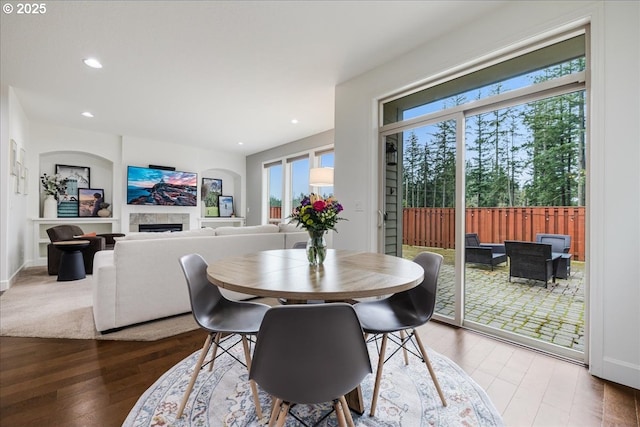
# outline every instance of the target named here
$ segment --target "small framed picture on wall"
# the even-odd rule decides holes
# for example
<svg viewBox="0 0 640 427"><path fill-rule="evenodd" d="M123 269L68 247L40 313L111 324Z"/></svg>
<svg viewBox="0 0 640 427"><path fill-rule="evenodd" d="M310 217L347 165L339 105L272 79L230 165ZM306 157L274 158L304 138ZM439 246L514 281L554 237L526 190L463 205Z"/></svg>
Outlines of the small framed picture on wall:
<svg viewBox="0 0 640 427"><path fill-rule="evenodd" d="M10 174L16 176L18 175L18 154L17 143L15 140L11 139L10 144L10 163L9 167L10 171Z"/></svg>
<svg viewBox="0 0 640 427"><path fill-rule="evenodd" d="M234 212L233 205L233 196L218 196L219 217L232 217Z"/></svg>

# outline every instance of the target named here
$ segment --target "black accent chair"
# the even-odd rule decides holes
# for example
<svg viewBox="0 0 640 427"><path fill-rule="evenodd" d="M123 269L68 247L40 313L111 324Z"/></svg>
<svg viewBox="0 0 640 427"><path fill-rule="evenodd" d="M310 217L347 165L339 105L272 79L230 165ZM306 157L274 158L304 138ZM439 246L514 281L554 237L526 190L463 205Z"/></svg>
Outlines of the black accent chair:
<svg viewBox="0 0 640 427"><path fill-rule="evenodd" d="M560 257L555 275L557 278L568 279L571 273L571 255L569 254L571 243L571 236L567 235L538 233L536 236L536 242L538 243L551 244L552 248L552 252L564 254Z"/></svg>
<svg viewBox="0 0 640 427"><path fill-rule="evenodd" d="M554 272L555 268L555 263L551 245L533 242L513 241L505 241L506 254L509 258L509 282L512 277L516 277L544 282L546 286L550 278L555 283L555 276ZM554 257L558 259L559 255Z"/></svg>
<svg viewBox="0 0 640 427"><path fill-rule="evenodd" d="M482 264L491 266L492 271L496 265L508 262L507 261L507 256L505 252L505 246L501 244L481 244L476 233L467 233L465 236L465 262L469 263Z"/></svg>
<svg viewBox="0 0 640 427"><path fill-rule="evenodd" d="M49 275L58 275L60 263L63 252L54 245L53 242L76 240L73 236L81 236L85 234L81 228L75 225L57 225L46 230L51 242L47 247L47 266ZM103 236L92 236L82 237L81 240L87 240L90 242L89 246L81 250L85 268L86 274L92 274L93 270L93 261L95 252L106 249L106 238Z"/></svg>

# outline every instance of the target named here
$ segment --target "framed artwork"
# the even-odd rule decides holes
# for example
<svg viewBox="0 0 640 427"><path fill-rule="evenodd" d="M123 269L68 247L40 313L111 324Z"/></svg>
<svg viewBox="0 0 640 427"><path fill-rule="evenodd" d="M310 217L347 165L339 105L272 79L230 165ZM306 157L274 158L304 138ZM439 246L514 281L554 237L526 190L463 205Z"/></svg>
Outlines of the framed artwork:
<svg viewBox="0 0 640 427"><path fill-rule="evenodd" d="M222 193L222 179L202 178L201 193L201 199L204 205L205 217L216 217L221 216L218 207L218 198Z"/></svg>
<svg viewBox="0 0 640 427"><path fill-rule="evenodd" d="M60 201L78 201L78 190L82 188L90 188L90 167L65 165L56 164L56 174L59 174L61 178L67 180L66 187L66 193L60 195Z"/></svg>
<svg viewBox="0 0 640 427"><path fill-rule="evenodd" d="M82 188L78 189L79 193L78 217L94 217L98 216L98 212L102 203L104 202L104 189Z"/></svg>
<svg viewBox="0 0 640 427"><path fill-rule="evenodd" d="M22 170L22 166L20 162L16 162L16 171L15 176L16 174L15 183L15 188L14 186L15 193L20 193L21 191Z"/></svg>
<svg viewBox="0 0 640 427"><path fill-rule="evenodd" d="M222 196L218 196L218 200L219 214L220 217L229 217L233 216L234 209L233 208L233 196L224 196L220 195Z"/></svg>
<svg viewBox="0 0 640 427"><path fill-rule="evenodd" d="M28 176L28 169L27 167L23 167L22 179L23 189L22 193L25 195L29 194L28 193L28 183L29 185Z"/></svg>
<svg viewBox="0 0 640 427"><path fill-rule="evenodd" d="M15 140L12 139L10 142L10 165L9 163L10 174L14 176L18 174L18 163L17 165L18 159L17 144Z"/></svg>

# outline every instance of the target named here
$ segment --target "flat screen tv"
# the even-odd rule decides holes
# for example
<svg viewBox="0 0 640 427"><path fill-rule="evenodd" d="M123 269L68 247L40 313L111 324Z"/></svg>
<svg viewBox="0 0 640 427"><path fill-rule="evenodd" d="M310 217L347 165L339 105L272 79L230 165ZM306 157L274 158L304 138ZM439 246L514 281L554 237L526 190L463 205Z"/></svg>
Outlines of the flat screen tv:
<svg viewBox="0 0 640 427"><path fill-rule="evenodd" d="M127 177L127 204L132 205L152 205L175 206L197 206L197 173L167 170L132 166L128 166Z"/></svg>

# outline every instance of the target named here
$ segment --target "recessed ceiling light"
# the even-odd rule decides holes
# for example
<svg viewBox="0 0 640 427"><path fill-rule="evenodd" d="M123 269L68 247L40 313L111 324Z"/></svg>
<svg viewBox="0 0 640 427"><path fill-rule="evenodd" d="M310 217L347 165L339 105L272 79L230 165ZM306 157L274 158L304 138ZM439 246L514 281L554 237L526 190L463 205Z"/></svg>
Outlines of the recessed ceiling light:
<svg viewBox="0 0 640 427"><path fill-rule="evenodd" d="M92 68L99 69L103 68L102 67L102 64L95 58L87 58L83 60L84 64Z"/></svg>
<svg viewBox="0 0 640 427"><path fill-rule="evenodd" d="M238 145L242 145L245 143L242 142L238 142Z"/></svg>
<svg viewBox="0 0 640 427"><path fill-rule="evenodd" d="M89 118L93 118L95 116L90 112L87 111L82 113L82 116Z"/></svg>
<svg viewBox="0 0 640 427"><path fill-rule="evenodd" d="M298 120L296 119L292 119L291 122L293 124L297 124L298 122Z"/></svg>

